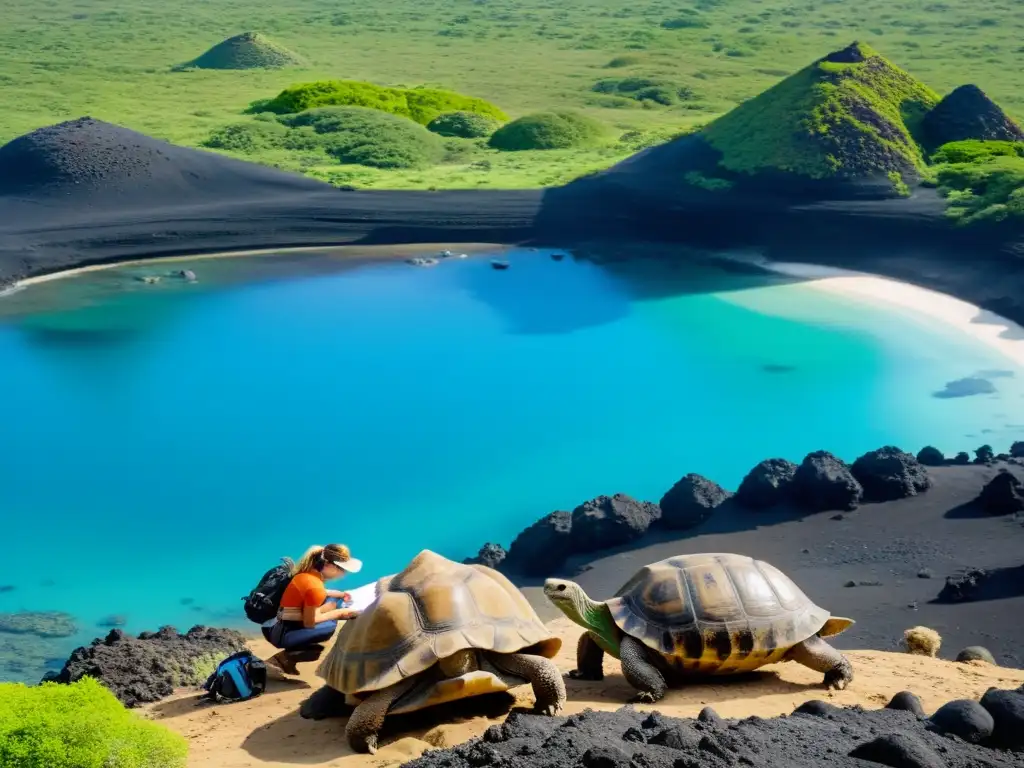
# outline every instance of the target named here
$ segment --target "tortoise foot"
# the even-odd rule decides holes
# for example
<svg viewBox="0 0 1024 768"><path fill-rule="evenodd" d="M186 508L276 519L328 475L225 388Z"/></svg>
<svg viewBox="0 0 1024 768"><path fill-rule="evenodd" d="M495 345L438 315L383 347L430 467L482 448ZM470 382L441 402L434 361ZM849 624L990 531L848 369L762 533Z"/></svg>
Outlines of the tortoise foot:
<svg viewBox="0 0 1024 768"><path fill-rule="evenodd" d="M632 703L637 703L650 704L655 703L660 700L664 696L658 696L651 692L647 691L642 691L635 696L629 701Z"/></svg>
<svg viewBox="0 0 1024 768"><path fill-rule="evenodd" d="M583 672L578 669L573 669L568 673L568 677L575 680L594 681L600 681L604 679L603 673L599 674L587 673Z"/></svg>
<svg viewBox="0 0 1024 768"><path fill-rule="evenodd" d="M841 668L836 668L825 673L824 680L824 684L827 689L844 690L852 680L852 670Z"/></svg>
<svg viewBox="0 0 1024 768"><path fill-rule="evenodd" d="M563 709L558 703L550 703L552 704L540 705L536 705L533 710L535 714L546 716L555 716Z"/></svg>
<svg viewBox="0 0 1024 768"><path fill-rule="evenodd" d="M351 748L358 753L376 754L378 747L378 739L376 734L371 734L364 736L358 736L350 737L349 742Z"/></svg>

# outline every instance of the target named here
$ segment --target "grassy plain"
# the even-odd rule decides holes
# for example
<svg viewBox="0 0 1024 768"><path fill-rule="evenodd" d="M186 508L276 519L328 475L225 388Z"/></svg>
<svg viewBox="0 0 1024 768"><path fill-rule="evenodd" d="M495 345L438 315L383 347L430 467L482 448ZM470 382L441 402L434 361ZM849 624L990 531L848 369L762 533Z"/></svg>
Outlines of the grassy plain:
<svg viewBox="0 0 1024 768"><path fill-rule="evenodd" d="M495 103L513 118L536 111L575 109L599 119L625 140L594 148L532 152L501 152L478 147L425 170L383 170L333 164L274 150L245 156L252 160L289 167L341 184L402 188L527 187L558 183L613 163L643 145L703 124L828 52L859 38L943 95L962 82L975 82L1017 119L1024 117L1024 94L1018 78L1024 62L1024 19L1017 0L934 2L920 0L590 0L397 0L387 3L242 0L208 0L202 3L148 0L55 0L49 3L8 3L0 30L1 143L38 127L87 114L181 144L197 146L216 129L247 118L242 113L251 101L271 97L292 84L324 79L353 79L393 86L446 88ZM249 30L257 31L301 56L307 66L273 70L225 71L172 71L227 37ZM687 98L665 107L592 90L600 80L636 76L677 84ZM624 57L625 67L606 67L616 57Z"/></svg>

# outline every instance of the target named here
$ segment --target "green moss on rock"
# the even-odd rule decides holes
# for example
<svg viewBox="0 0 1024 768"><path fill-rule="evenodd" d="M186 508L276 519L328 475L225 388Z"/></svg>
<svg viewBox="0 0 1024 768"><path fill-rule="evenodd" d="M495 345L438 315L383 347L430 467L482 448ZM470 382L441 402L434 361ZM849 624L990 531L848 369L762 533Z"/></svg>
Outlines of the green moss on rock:
<svg viewBox="0 0 1024 768"><path fill-rule="evenodd" d="M608 135L604 125L593 118L571 111L554 111L531 114L520 118L504 126L493 134L489 143L491 147L506 151L566 149L596 146L607 140Z"/></svg>
<svg viewBox="0 0 1024 768"><path fill-rule="evenodd" d="M222 41L192 61L178 66L177 70L190 68L228 70L263 69L275 69L301 65L305 62L300 57L286 48L258 33L246 32Z"/></svg>
<svg viewBox="0 0 1024 768"><path fill-rule="evenodd" d="M936 93L862 43L855 44L822 58L711 123L701 135L722 154L721 165L729 171L744 174L780 171L814 179L852 179L896 173L902 178L916 176L926 164L919 143L920 124L925 114L940 101Z"/></svg>

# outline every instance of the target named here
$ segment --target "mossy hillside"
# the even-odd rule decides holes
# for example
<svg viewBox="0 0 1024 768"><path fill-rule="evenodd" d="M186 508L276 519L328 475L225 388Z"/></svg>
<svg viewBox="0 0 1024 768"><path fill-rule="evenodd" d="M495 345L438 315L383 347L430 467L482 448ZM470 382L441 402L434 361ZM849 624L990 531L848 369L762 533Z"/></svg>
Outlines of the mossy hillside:
<svg viewBox="0 0 1024 768"><path fill-rule="evenodd" d="M246 32L222 41L192 61L179 65L176 69L246 70L251 69L276 69L304 64L301 57L281 45L256 32Z"/></svg>
<svg viewBox="0 0 1024 768"><path fill-rule="evenodd" d="M0 766L32 768L185 768L188 745L184 738L161 725L146 720L129 711L105 688L89 677L69 685L47 683L32 687L14 683L0 683Z"/></svg>
<svg viewBox="0 0 1024 768"><path fill-rule="evenodd" d="M924 115L940 101L938 94L862 43L858 43L817 61L711 123L702 131L703 138L722 153L721 167L741 175L780 171L814 179L852 179L894 173L913 176L924 168L926 162L916 138Z"/></svg>
<svg viewBox="0 0 1024 768"><path fill-rule="evenodd" d="M594 118L572 111L561 110L527 115L505 125L492 135L489 144L492 148L505 151L573 149L597 146L607 141L609 137L606 127Z"/></svg>
<svg viewBox="0 0 1024 768"><path fill-rule="evenodd" d="M498 107L482 99L439 89L420 88L408 89L387 87L360 81L331 80L297 84L283 90L276 97L252 103L249 112L269 111L278 114L296 113L319 107L332 106L359 106L406 117L425 126L443 113L462 111L485 116L504 122L510 118Z"/></svg>

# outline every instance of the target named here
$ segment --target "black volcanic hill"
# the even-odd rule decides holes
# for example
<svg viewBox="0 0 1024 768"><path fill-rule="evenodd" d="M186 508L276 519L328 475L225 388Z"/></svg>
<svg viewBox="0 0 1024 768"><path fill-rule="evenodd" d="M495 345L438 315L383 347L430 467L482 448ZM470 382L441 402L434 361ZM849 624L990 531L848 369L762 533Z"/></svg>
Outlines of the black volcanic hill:
<svg viewBox="0 0 1024 768"><path fill-rule="evenodd" d="M174 145L125 128L87 117L42 128L17 138L0 148L0 197L39 199L64 199L77 205L99 208L112 207L138 209L196 205L214 201L236 200L241 201L299 192L331 191L330 186L309 178L199 150Z"/></svg>
<svg viewBox="0 0 1024 768"><path fill-rule="evenodd" d="M1001 108L976 85L968 84L959 87L946 96L925 116L922 124L927 144L933 149L949 142L972 139L985 140L1024 141L1024 130L1006 115Z"/></svg>

